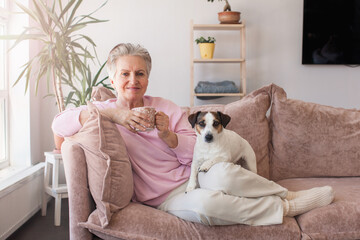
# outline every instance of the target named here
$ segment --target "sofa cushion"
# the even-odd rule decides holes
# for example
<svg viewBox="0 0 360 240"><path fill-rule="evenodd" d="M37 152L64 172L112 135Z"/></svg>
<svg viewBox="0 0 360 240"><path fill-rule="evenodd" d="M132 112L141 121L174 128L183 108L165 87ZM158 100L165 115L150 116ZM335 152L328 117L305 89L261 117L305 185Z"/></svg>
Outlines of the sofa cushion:
<svg viewBox="0 0 360 240"><path fill-rule="evenodd" d="M281 88L273 85L272 92L272 104L270 118L270 124L272 135L270 155L270 177L274 180L301 177L338 176L360 176L360 111L347 109L338 108L312 103L305 102L298 100L288 99L285 91Z"/></svg>
<svg viewBox="0 0 360 240"><path fill-rule="evenodd" d="M92 104L88 102L88 109L90 113L90 117L79 132L68 139L77 143L83 148L86 159L87 170L89 189L98 209L97 213L101 222L101 226L105 227L109 222L112 214L129 204L133 193L133 180L131 167L124 142L115 124L110 121L110 119L100 114L98 109Z"/></svg>
<svg viewBox="0 0 360 240"><path fill-rule="evenodd" d="M339 240L344 239L360 239L360 177L345 177L343 178L297 178L278 181L279 184L291 190L295 191L328 185L333 186L335 193L335 198L333 203L324 207L315 209L304 214L297 216L297 221L302 231L302 239L335 239Z"/></svg>
<svg viewBox="0 0 360 240"><path fill-rule="evenodd" d="M112 221L105 229L101 228L96 210L90 216L86 223L80 223L80 226L88 228L93 233L103 239L162 239L166 240L170 239L174 240L199 239L215 240L222 239L270 239L299 239L300 234L300 230L294 218L284 218L283 224L279 225L261 226L257 227L245 225L215 226L208 226L197 223L188 222L160 210L136 203L130 203L127 207L113 215Z"/></svg>
<svg viewBox="0 0 360 240"><path fill-rule="evenodd" d="M220 111L230 116L231 120L226 128L235 131L250 143L255 152L257 161L257 170L258 174L266 178L269 178L269 153L268 146L270 138L270 133L268 120L266 114L270 106L271 99L269 93L271 89L271 84L258 90L252 92L240 100L224 105L209 105L197 106L190 108L190 113L194 113L198 111Z"/></svg>

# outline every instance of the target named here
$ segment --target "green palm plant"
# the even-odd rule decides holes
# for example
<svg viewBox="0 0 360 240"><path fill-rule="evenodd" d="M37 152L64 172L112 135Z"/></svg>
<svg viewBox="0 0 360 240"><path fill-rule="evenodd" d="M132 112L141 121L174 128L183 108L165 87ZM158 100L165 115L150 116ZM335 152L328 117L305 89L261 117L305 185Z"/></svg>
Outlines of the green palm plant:
<svg viewBox="0 0 360 240"><path fill-rule="evenodd" d="M65 106L72 104L76 107L87 104L85 103L90 100L93 87L101 85L109 89L114 90L110 84L104 83L108 79L108 75L100 80L100 76L101 72L107 63L105 62L96 73L94 77L92 76L89 65L86 65L86 57L84 60L85 65L82 65L80 73L75 76L77 81L80 86L76 86L73 82L68 80L68 79L63 77L62 82L70 87L69 93L65 99Z"/></svg>
<svg viewBox="0 0 360 240"><path fill-rule="evenodd" d="M27 27L20 35L1 37L4 39L17 39L11 49L21 42L27 40L34 40L42 42L42 49L22 67L24 68L13 85L16 85L24 75L26 80L25 89L25 94L29 86L30 78L35 77L35 93L37 93L41 79L46 79L47 86L49 92L49 86L52 85L58 109L61 113L65 108L65 102L72 102L68 96L78 96L74 93L70 93L65 99L63 95L62 84L66 84L70 86L76 86L75 81L79 81L79 78L75 77L80 71L81 76L84 71L90 71L86 63L86 59L90 59L94 60L96 55L95 44L91 38L78 32L88 25L107 21L94 18L92 15L106 4L107 1L90 14L80 15L76 16L76 13L83 0L70 0L63 6L63 0L53 0L51 4L47 4L47 0L31 0L35 9L28 8L17 2L16 3L27 15L37 23L37 26L31 27ZM90 45L93 51L89 51L87 47L84 47L84 43Z"/></svg>

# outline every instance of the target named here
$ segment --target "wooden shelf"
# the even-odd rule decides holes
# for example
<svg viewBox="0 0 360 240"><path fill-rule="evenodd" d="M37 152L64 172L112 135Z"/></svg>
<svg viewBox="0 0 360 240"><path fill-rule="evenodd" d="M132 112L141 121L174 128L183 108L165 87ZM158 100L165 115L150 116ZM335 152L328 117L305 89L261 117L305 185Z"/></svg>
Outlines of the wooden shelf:
<svg viewBox="0 0 360 240"><path fill-rule="evenodd" d="M193 24L193 30L239 30L245 27L245 25L243 24Z"/></svg>
<svg viewBox="0 0 360 240"><path fill-rule="evenodd" d="M238 97L240 98L246 96L246 75L245 36L245 23L235 24L194 24L192 20L190 23L190 96L191 94L190 106L194 106L194 97ZM225 63L234 63L239 64L240 75L239 82L240 86L239 87L240 93L195 93L194 89L195 85L194 72L194 65L198 63L214 63L218 64ZM240 33L240 57L234 56L227 58L222 58L204 59L194 58L194 32L202 30L219 31L225 30L230 31L235 31Z"/></svg>
<svg viewBox="0 0 360 240"><path fill-rule="evenodd" d="M228 58L230 59L193 59L194 63L240 63L245 62L245 59L232 59Z"/></svg>

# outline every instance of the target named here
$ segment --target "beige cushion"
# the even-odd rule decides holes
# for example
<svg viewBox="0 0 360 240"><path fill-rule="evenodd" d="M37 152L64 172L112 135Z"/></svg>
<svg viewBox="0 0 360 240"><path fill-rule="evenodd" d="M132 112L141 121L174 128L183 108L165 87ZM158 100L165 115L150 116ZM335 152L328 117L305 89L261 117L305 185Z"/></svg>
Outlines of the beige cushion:
<svg viewBox="0 0 360 240"><path fill-rule="evenodd" d="M271 99L269 94L271 89L271 84L258 90L252 92L242 99L226 105L209 105L197 106L190 108L190 114L199 111L220 111L230 116L231 120L226 128L236 132L250 143L256 154L258 174L269 179L269 153L268 146L270 139L270 133L268 119L266 118L266 114L270 106Z"/></svg>
<svg viewBox="0 0 360 240"><path fill-rule="evenodd" d="M124 142L115 124L111 122L108 118L100 114L98 109L92 104L88 102L88 108L90 112L90 117L85 123L82 129L76 134L68 139L77 143L83 148L86 158L88 181L91 194L95 201L98 210L97 213L102 227L107 226L113 213L114 213L128 205L131 199L133 192L133 180L131 167Z"/></svg>
<svg viewBox="0 0 360 240"><path fill-rule="evenodd" d="M360 155L360 111L337 108L311 103L305 102L298 100L288 99L284 90L278 86L273 86L271 115L272 143L270 155L271 169L271 178L275 180L290 178L301 177L332 176L360 176L360 163L359 159Z"/></svg>
<svg viewBox="0 0 360 240"><path fill-rule="evenodd" d="M332 186L335 192L335 198L332 204L312 210L304 214L297 216L297 221L302 231L302 239L335 239L339 240L344 239L360 239L360 177L345 177L343 178L299 178L282 180L277 183L293 191L308 189L314 187L329 185Z"/></svg>
<svg viewBox="0 0 360 240"><path fill-rule="evenodd" d="M300 230L294 218L284 218L284 223L279 225L261 226L255 227L241 224L226 226L208 226L198 223L193 223L179 218L157 209L135 203L130 203L127 207L113 215L113 219L106 229L101 228L96 210L92 213L86 223L80 223L80 226L88 228L93 233L103 239L146 239L169 240L201 239L212 240L226 239L230 240L265 239L271 240L286 239L298 239L300 235Z"/></svg>

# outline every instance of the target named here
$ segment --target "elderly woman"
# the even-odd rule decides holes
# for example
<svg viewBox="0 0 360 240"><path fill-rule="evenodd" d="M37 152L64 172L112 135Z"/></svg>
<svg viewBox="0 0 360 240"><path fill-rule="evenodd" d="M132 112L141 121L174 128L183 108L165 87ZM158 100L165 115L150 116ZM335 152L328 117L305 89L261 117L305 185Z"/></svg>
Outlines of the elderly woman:
<svg viewBox="0 0 360 240"><path fill-rule="evenodd" d="M112 49L108 57L107 67L110 80L117 93L117 98L108 100L104 102L94 102L101 114L107 115L115 123L125 142L132 168L134 179L134 190L133 201L138 202L161 209L189 221L198 222L210 225L236 224L265 225L282 223L283 216L293 216L330 203L333 199L333 192L330 187L316 188L298 192L291 192L275 183L233 164L223 163L215 165L206 173L199 173L200 187L186 194L185 189L190 173L190 168L196 136L181 108L170 101L162 98L145 96L151 67L151 59L147 50L138 45L126 44L119 44ZM55 134L61 137L70 136L78 132L89 117L86 105L78 108L65 111L55 117L52 127ZM154 107L157 111L155 119L156 129L148 132L144 131L150 124L148 115L131 109L144 106ZM142 151L137 150L140 144Z"/></svg>

